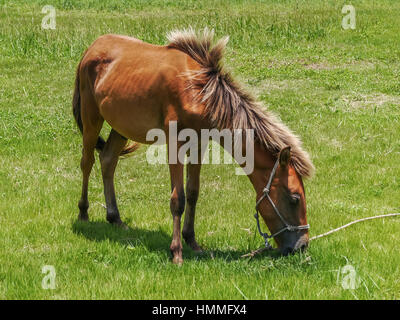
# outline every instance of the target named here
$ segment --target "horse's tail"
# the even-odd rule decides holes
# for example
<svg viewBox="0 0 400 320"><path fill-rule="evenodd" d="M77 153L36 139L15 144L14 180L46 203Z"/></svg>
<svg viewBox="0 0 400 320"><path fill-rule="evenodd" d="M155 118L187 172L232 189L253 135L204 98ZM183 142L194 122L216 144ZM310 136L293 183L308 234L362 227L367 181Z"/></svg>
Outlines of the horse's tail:
<svg viewBox="0 0 400 320"><path fill-rule="evenodd" d="M79 64L76 72L75 85L72 104L73 109L72 109L75 120L78 127L81 133L83 133L83 125L81 117L81 109L80 88L80 78L79 74L80 64Z"/></svg>
<svg viewBox="0 0 400 320"><path fill-rule="evenodd" d="M81 115L81 108L80 85L80 77L79 73L80 67L79 63L76 74L75 85L72 104L73 110L73 115L75 119L77 125L81 133L83 134L83 125ZM133 152L139 148L140 144L133 141L130 144L128 140L127 143L123 150L121 151L120 156L125 156ZM105 140L99 135L95 148L100 152L104 149L105 144Z"/></svg>

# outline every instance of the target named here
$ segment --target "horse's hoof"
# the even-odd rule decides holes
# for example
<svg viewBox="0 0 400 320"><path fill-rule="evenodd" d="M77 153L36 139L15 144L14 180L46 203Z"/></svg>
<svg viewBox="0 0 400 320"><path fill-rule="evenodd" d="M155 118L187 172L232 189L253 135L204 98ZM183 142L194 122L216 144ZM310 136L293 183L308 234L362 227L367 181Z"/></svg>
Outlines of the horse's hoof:
<svg viewBox="0 0 400 320"><path fill-rule="evenodd" d="M199 254L204 252L202 248L200 246L196 245L194 246L190 246L193 251L194 252Z"/></svg>
<svg viewBox="0 0 400 320"><path fill-rule="evenodd" d="M124 230L129 230L129 228L126 224L121 221L123 220L118 220L120 221L111 222L111 224L115 226Z"/></svg>
<svg viewBox="0 0 400 320"><path fill-rule="evenodd" d="M191 242L187 243L190 248L196 253L202 253L203 251L203 249L198 245L196 241Z"/></svg>
<svg viewBox="0 0 400 320"><path fill-rule="evenodd" d="M191 246L192 250L196 253L203 253L203 249L196 243L195 245Z"/></svg>
<svg viewBox="0 0 400 320"><path fill-rule="evenodd" d="M116 226L124 230L128 230L129 229L127 225L123 223L119 216L119 213L118 215L112 214L107 214L106 218L108 222L115 226Z"/></svg>
<svg viewBox="0 0 400 320"><path fill-rule="evenodd" d="M85 222L89 221L89 217L87 213L85 214L80 213L78 216L78 221L82 221Z"/></svg>
<svg viewBox="0 0 400 320"><path fill-rule="evenodd" d="M175 256L172 261L174 265L175 264L178 266L182 266L183 262L183 258L179 256Z"/></svg>
<svg viewBox="0 0 400 320"><path fill-rule="evenodd" d="M186 244L195 252L197 253L201 253L203 251L202 249L197 243L194 237L195 236L185 236L185 234L183 234Z"/></svg>
<svg viewBox="0 0 400 320"><path fill-rule="evenodd" d="M118 224L118 227L124 230L129 230L129 228L126 224L122 222L119 226Z"/></svg>

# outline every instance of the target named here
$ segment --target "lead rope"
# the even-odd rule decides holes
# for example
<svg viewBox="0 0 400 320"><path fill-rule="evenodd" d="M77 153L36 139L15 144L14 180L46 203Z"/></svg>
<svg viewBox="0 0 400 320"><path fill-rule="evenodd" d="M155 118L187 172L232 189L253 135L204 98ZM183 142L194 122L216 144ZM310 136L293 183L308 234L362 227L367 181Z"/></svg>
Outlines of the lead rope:
<svg viewBox="0 0 400 320"><path fill-rule="evenodd" d="M368 217L360 219L353 221L335 229L331 230L327 232L310 238L309 241L324 237L333 233L341 230L348 227L349 226L363 221L381 218L389 217L400 216L400 213L392 213L390 214L378 215L376 216Z"/></svg>
<svg viewBox="0 0 400 320"><path fill-rule="evenodd" d="M389 214L386 214L368 217L355 220L340 227L331 230L327 232L310 238L309 241L315 240L329 235L344 229L350 226L351 225L364 221L382 218L400 216L400 213L393 213ZM255 255L260 253L264 251L272 249L271 245L268 247L264 247L251 252L247 254L241 256L242 258L249 257L254 257Z"/></svg>

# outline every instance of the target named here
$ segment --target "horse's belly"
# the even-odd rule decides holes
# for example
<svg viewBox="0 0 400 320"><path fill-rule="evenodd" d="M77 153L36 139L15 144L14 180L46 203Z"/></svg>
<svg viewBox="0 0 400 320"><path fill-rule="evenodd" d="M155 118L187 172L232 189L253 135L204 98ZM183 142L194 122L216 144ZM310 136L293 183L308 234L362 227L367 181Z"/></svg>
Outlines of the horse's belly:
<svg viewBox="0 0 400 320"><path fill-rule="evenodd" d="M148 132L152 129L158 128L162 128L162 112L160 107L151 105L151 102L147 105L142 105L134 101L128 102L107 102L107 97L100 107L100 113L108 124L119 133L129 139L142 143L152 143L151 141L147 141L146 137Z"/></svg>

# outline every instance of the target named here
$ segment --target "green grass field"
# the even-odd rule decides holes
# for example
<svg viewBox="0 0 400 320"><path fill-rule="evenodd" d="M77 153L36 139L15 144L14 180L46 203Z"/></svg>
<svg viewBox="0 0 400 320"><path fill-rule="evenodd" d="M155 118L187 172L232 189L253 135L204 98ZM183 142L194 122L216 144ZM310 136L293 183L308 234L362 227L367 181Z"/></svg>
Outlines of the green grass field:
<svg viewBox="0 0 400 320"><path fill-rule="evenodd" d="M80 160L81 137L72 117L71 102L75 70L83 52L94 39L105 33L127 34L155 44L166 44L166 32L179 27L214 28L217 36L230 35L225 61L228 69L271 110L302 138L317 168L314 178L305 182L311 237L359 218L400 211L400 48L399 44L400 1L350 1L356 10L356 30L344 30L341 25L345 1L291 0L239 1L174 1L29 0L17 1L0 0L0 299L400 299L400 219L393 218L360 223L329 237L312 242L308 252L284 258L265 253L249 261L239 256L263 245L254 220L255 193L246 176L235 176L234 165L205 165L202 170L202 181L196 221L197 239L206 252L197 256L184 244L184 263L181 268L171 263L169 249L173 222L169 209L169 175L167 165L151 165L146 162L146 147L142 147L133 157L120 162L116 175L116 188L122 219L130 226L128 231L121 230L106 223L101 175L98 160L92 172L89 191L89 223L76 222L81 184ZM360 280L357 288L348 291L342 287L342 267L352 264ZM41 30L42 7L48 3L56 8L56 30ZM52 264L56 271L56 289L47 291L42 288L42 268Z"/></svg>

